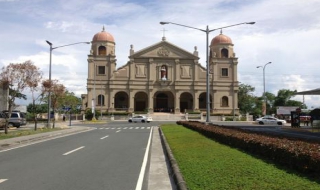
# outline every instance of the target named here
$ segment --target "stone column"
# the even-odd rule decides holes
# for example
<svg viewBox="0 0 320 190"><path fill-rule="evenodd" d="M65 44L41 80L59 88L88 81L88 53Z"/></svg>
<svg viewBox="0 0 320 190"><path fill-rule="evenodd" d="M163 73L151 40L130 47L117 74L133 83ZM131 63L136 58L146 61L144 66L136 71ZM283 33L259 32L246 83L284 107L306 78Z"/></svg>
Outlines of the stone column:
<svg viewBox="0 0 320 190"><path fill-rule="evenodd" d="M174 107L175 107L174 113L176 114L180 113L180 96L181 92L177 91L176 90L175 97Z"/></svg>

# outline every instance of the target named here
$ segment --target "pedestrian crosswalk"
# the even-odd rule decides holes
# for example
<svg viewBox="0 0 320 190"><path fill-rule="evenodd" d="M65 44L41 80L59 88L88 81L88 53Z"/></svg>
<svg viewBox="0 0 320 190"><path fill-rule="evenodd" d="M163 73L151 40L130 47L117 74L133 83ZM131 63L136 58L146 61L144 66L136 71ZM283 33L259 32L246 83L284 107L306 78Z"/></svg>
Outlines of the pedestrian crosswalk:
<svg viewBox="0 0 320 190"><path fill-rule="evenodd" d="M99 127L101 128L97 128L95 129L102 130L129 130L144 129L151 129L151 127Z"/></svg>

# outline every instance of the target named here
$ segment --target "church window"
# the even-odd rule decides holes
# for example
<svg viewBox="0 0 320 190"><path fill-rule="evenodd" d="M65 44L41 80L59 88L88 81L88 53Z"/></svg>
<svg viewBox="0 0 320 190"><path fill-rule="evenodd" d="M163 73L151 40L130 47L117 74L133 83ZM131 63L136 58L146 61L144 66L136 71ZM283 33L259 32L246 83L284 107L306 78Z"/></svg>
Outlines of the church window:
<svg viewBox="0 0 320 190"><path fill-rule="evenodd" d="M98 66L98 74L100 75L104 75L105 73L105 66Z"/></svg>
<svg viewBox="0 0 320 190"><path fill-rule="evenodd" d="M228 107L229 106L228 103L228 97L224 96L223 98L222 96L222 103L221 101L222 105L220 106L224 107Z"/></svg>
<svg viewBox="0 0 320 190"><path fill-rule="evenodd" d="M100 46L98 50L98 55L106 55L106 47L104 46Z"/></svg>
<svg viewBox="0 0 320 190"><path fill-rule="evenodd" d="M228 50L224 48L221 50L221 58L228 58L229 57L228 54Z"/></svg>
<svg viewBox="0 0 320 190"><path fill-rule="evenodd" d="M98 105L100 106L104 106L104 96L100 94L99 96L98 94Z"/></svg>
<svg viewBox="0 0 320 190"><path fill-rule="evenodd" d="M228 68L222 68L221 71L221 76L223 77L227 77L228 75Z"/></svg>

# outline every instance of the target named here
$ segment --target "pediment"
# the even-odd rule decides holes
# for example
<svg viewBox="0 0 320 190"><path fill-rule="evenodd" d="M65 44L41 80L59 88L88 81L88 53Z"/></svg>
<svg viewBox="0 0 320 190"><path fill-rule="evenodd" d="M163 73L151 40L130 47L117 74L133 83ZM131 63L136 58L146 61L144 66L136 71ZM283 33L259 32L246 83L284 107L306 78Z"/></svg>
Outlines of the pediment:
<svg viewBox="0 0 320 190"><path fill-rule="evenodd" d="M131 55L130 58L166 58L185 59L199 59L198 57L187 51L179 47L165 41L162 41L162 42L155 44L139 51Z"/></svg>

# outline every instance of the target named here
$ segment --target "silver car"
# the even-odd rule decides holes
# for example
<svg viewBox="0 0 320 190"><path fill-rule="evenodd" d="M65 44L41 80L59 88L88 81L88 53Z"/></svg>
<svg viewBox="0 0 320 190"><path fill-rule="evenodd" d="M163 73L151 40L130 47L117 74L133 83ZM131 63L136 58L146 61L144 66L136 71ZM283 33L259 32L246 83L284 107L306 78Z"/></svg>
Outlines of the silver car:
<svg viewBox="0 0 320 190"><path fill-rule="evenodd" d="M152 118L150 117L143 116L141 115L137 115L139 116L135 116L128 119L128 122L131 122L129 123L134 122L140 122L144 123L147 122L148 123L152 121Z"/></svg>
<svg viewBox="0 0 320 190"><path fill-rule="evenodd" d="M283 125L287 123L285 122L287 121L283 120L270 116L266 116L256 119L255 123L262 125L266 124L271 125Z"/></svg>

